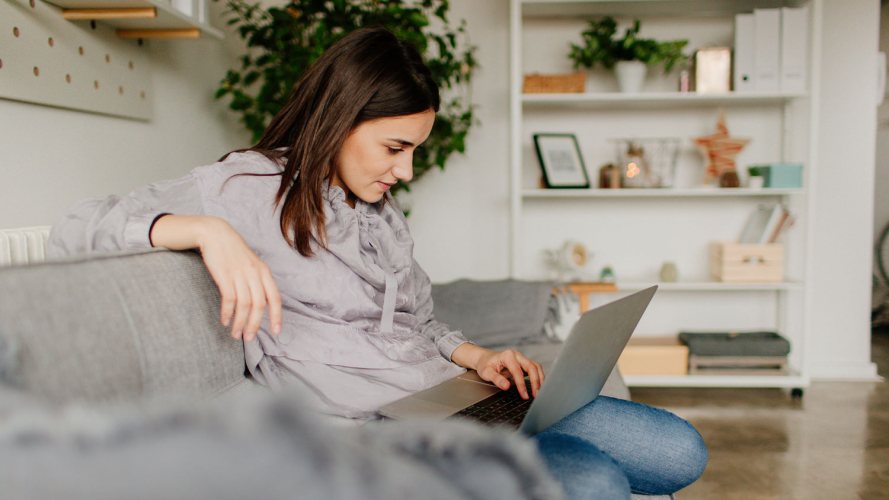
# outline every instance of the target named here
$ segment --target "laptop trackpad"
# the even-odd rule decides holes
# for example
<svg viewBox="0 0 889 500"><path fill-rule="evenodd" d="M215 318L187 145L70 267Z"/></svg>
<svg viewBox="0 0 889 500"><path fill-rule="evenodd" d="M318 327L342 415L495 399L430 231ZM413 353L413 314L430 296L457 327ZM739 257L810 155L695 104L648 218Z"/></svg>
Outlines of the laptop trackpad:
<svg viewBox="0 0 889 500"><path fill-rule="evenodd" d="M418 417L443 419L459 411L500 391L497 387L484 383L480 383L459 378L455 378L441 384L385 406L381 411L384 415L394 418Z"/></svg>

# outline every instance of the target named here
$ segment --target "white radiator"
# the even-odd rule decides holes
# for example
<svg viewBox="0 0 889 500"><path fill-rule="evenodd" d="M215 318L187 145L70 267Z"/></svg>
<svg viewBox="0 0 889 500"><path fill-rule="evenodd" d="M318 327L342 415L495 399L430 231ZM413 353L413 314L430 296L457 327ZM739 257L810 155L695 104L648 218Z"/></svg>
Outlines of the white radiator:
<svg viewBox="0 0 889 500"><path fill-rule="evenodd" d="M51 226L38 226L36 227L5 229L0 229L0 266L27 264L45 261L45 251Z"/></svg>

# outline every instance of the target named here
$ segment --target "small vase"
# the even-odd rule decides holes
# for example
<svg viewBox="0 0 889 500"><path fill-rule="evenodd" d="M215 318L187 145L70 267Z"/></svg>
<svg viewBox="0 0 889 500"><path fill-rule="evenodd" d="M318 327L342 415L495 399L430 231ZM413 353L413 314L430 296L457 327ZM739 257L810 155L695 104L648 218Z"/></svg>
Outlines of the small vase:
<svg viewBox="0 0 889 500"><path fill-rule="evenodd" d="M641 91L646 73L646 66L643 62L632 60L634 61L620 61L615 64L615 74L617 78L619 88L621 93L637 93Z"/></svg>

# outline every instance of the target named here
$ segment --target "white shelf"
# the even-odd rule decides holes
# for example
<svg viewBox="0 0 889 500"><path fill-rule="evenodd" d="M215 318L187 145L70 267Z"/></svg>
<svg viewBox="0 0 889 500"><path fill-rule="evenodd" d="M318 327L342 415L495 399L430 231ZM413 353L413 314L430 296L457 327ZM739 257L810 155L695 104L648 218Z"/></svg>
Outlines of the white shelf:
<svg viewBox="0 0 889 500"><path fill-rule="evenodd" d="M138 8L155 8L157 17L140 19L114 19L97 21L121 29L167 30L176 29L188 29L197 28L204 34L219 39L223 39L223 32L207 24L200 23L194 18L189 17L173 8L169 1L159 0L46 0L51 4L67 9L115 9Z"/></svg>
<svg viewBox="0 0 889 500"><path fill-rule="evenodd" d="M631 387L661 387L734 388L744 387L753 388L804 388L809 386L809 378L794 373L787 375L696 375L674 376L624 376L626 384Z"/></svg>
<svg viewBox="0 0 889 500"><path fill-rule="evenodd" d="M759 189L743 188L640 188L607 189L589 188L591 189L526 189L522 191L522 197L526 199L581 198L693 198L709 197L718 198L741 197L763 197L793 195L805 193L802 188L794 189L763 188Z"/></svg>
<svg viewBox="0 0 889 500"><path fill-rule="evenodd" d="M559 107L606 108L639 108L705 106L740 105L753 105L784 104L790 100L807 97L806 93L738 93L734 92L715 94L701 94L694 92L651 92L633 93L603 92L601 93L582 93L522 94L521 99L523 107L527 109Z"/></svg>
<svg viewBox="0 0 889 500"><path fill-rule="evenodd" d="M803 283L799 282L751 283L734 283L712 282L703 281L701 282L686 282L658 283L658 292L671 291L731 292L736 291L778 291L803 290ZM617 287L619 292L630 292L646 289L655 283L641 282L618 282Z"/></svg>
<svg viewBox="0 0 889 500"><path fill-rule="evenodd" d="M812 210L815 194L807 188L816 181L818 116L816 106L819 95L818 84L800 93L776 92L703 94L666 91L633 93L601 92L550 94L522 94L523 74L539 68L556 68L548 59L564 51L549 34L571 42L584 18L611 14L621 22L634 19L674 18L660 23L673 27L671 34L690 39L711 37L707 29L725 29L725 40L731 40L733 15L758 8L797 7L808 4L811 8L810 31L812 44L820 43L820 0L511 0L510 21L510 274L519 278L543 273L538 253L572 238L590 245L603 264L611 260L628 280L616 283L619 294L649 288L656 280L656 264L661 260L679 261L689 281L659 284L659 292L671 294L663 303L672 309L651 311L645 330L670 331L685 329L766 327L779 331L793 342L789 375L749 375L625 376L630 387L760 387L803 388L809 384L806 368L807 325L811 303ZM682 183L683 187L640 189L542 189L527 180L534 149L528 147L531 132L539 129L573 131L596 156L588 164L605 162L605 138L619 136L660 136L674 129L688 140L712 129L711 111L724 106L739 137L752 138L756 161L797 161L805 164L805 187L793 189L703 187ZM784 203L798 218L800 231L787 235L787 273L796 280L773 283L722 283L708 280L705 243L741 227L751 205L763 201ZM816 75L817 59L810 53L809 66ZM542 46L522 47L528 42ZM682 156L681 165L692 156Z"/></svg>
<svg viewBox="0 0 889 500"><path fill-rule="evenodd" d="M631 16L686 17L723 17L745 12L752 12L754 8L797 6L804 2L797 0L600 0L522 0L522 14L526 17L567 17L613 15Z"/></svg>

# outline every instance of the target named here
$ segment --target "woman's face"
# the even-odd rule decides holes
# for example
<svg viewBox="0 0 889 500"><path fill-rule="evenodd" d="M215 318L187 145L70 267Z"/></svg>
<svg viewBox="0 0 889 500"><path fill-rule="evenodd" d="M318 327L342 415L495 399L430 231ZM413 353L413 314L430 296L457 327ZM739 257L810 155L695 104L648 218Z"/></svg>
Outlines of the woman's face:
<svg viewBox="0 0 889 500"><path fill-rule="evenodd" d="M436 112L430 109L416 114L375 119L362 123L349 133L337 157L337 167L330 184L340 186L345 192L350 206L354 207L354 199L358 198L368 203L375 203L382 199L386 191L399 180L407 182L413 178L412 162L414 150L427 139L432 129Z"/></svg>

